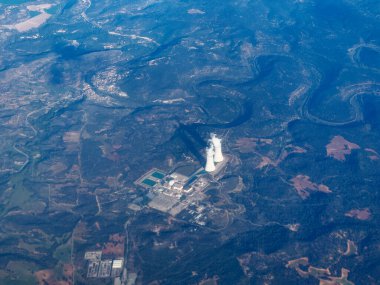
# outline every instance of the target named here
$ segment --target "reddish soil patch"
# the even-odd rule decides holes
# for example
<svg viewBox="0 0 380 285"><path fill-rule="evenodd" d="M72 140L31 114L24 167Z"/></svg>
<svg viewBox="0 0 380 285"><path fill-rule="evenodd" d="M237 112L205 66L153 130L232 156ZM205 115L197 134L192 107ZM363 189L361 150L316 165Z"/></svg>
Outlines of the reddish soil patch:
<svg viewBox="0 0 380 285"><path fill-rule="evenodd" d="M75 164L74 164L71 169L73 171L79 171L80 169L79 165Z"/></svg>
<svg viewBox="0 0 380 285"><path fill-rule="evenodd" d="M298 223L294 223L296 224L288 224L286 227L290 230L294 232L297 232L299 230L300 226L300 224Z"/></svg>
<svg viewBox="0 0 380 285"><path fill-rule="evenodd" d="M341 277L331 277L327 278L330 280L320 280L320 285L335 285L340 284L351 285L355 285L354 283L348 280L347 280L349 272L351 272L347 269L343 268L341 270Z"/></svg>
<svg viewBox="0 0 380 285"><path fill-rule="evenodd" d="M38 284L41 285L71 285L72 283L68 281L62 281L64 280L58 281L55 279L53 270L47 269L46 270L42 270L35 272L35 275L38 281Z"/></svg>
<svg viewBox="0 0 380 285"><path fill-rule="evenodd" d="M113 234L115 235L110 235L109 240L109 242L105 243L102 250L102 253L108 255L112 255L116 257L119 257L124 256L124 245L125 237L119 234Z"/></svg>
<svg viewBox="0 0 380 285"><path fill-rule="evenodd" d="M299 154L306 153L306 150L300 147L292 145L287 145L276 162L277 165L282 161L286 159L289 155L294 154Z"/></svg>
<svg viewBox="0 0 380 285"><path fill-rule="evenodd" d="M305 175L298 175L290 180L292 182L294 187L301 198L304 199L308 198L310 196L310 192L315 192L332 193L332 192L327 186L323 184L319 184L319 185L310 181L310 177Z"/></svg>
<svg viewBox="0 0 380 285"><path fill-rule="evenodd" d="M111 235L109 239L111 241L117 242L121 242L124 243L124 236L123 236L119 234L113 234L115 235Z"/></svg>
<svg viewBox="0 0 380 285"><path fill-rule="evenodd" d="M250 272L249 264L250 264L252 256L252 253L247 253L242 255L238 257L237 258L237 259L246 277L252 277L252 272Z"/></svg>
<svg viewBox="0 0 380 285"><path fill-rule="evenodd" d="M356 245L353 241L349 240L347 240L347 248L345 252L342 254L345 256L357 255L358 253L358 249Z"/></svg>
<svg viewBox="0 0 380 285"><path fill-rule="evenodd" d="M309 265L309 260L306 256L298 259L288 261L286 268L291 268L295 270L300 276L304 278L313 277L319 280L319 285L337 285L341 284L352 285L356 285L348 280L347 281L348 275L350 271L344 268L341 269L341 277L335 277L331 276L331 272L330 272L329 268L320 268ZM301 269L301 265L304 269Z"/></svg>
<svg viewBox="0 0 380 285"><path fill-rule="evenodd" d="M270 158L264 156L259 164L256 168L259 169L261 169L265 167L266 166L271 165L276 166L276 162L275 164Z"/></svg>
<svg viewBox="0 0 380 285"><path fill-rule="evenodd" d="M98 221L96 221L94 225L95 225L96 229L100 231L101 229L100 225Z"/></svg>
<svg viewBox="0 0 380 285"><path fill-rule="evenodd" d="M346 213L345 212L345 216L353 218L360 220L369 220L371 217L371 213L368 207L363 209L353 209Z"/></svg>
<svg viewBox="0 0 380 285"><path fill-rule="evenodd" d="M345 139L341 136L335 136L328 145L326 145L327 156L330 156L337 160L341 161L345 161L346 157L346 155L350 155L352 150L356 149L360 149L360 146L356 144L350 142Z"/></svg>
<svg viewBox="0 0 380 285"><path fill-rule="evenodd" d="M114 150L118 150L122 148L122 145L118 144L116 145L114 145L112 146Z"/></svg>
<svg viewBox="0 0 380 285"><path fill-rule="evenodd" d="M35 273L35 275L38 281L38 284L41 285L50 284L49 281L52 281L54 274L52 270L40 270Z"/></svg>
<svg viewBox="0 0 380 285"><path fill-rule="evenodd" d="M71 279L72 279L73 275L74 269L72 265L73 264L64 264L63 267L63 273L66 278Z"/></svg>
<svg viewBox="0 0 380 285"><path fill-rule="evenodd" d="M271 165L276 167L277 166L284 160L289 156L292 154L299 154L306 153L306 150L300 147L292 145L287 145L281 153L277 160L275 161L273 161L269 158L265 156L263 156L261 161L257 167L255 168L261 169L266 166Z"/></svg>
<svg viewBox="0 0 380 285"><path fill-rule="evenodd" d="M365 148L365 151L369 153L368 158L370 158L372 160L378 160L380 159L380 155L374 150L369 148Z"/></svg>
<svg viewBox="0 0 380 285"><path fill-rule="evenodd" d="M234 147L238 148L239 152L244 153L249 153L254 152L256 147L268 144L272 144L272 140L271 139L251 138L239 138L235 143Z"/></svg>
<svg viewBox="0 0 380 285"><path fill-rule="evenodd" d="M308 257L302 257L300 258L288 261L286 265L286 268L291 268L296 270L299 275L305 278L309 276L309 275L308 271L302 270L300 267L300 266L309 267L309 261Z"/></svg>

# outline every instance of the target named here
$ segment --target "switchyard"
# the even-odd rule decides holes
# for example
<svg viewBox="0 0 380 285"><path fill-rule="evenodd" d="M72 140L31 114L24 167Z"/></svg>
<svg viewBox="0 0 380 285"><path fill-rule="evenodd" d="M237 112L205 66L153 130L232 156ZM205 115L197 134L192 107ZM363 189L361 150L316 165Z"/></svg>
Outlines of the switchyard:
<svg viewBox="0 0 380 285"><path fill-rule="evenodd" d="M83 259L88 260L87 278L113 278L118 277L122 274L124 263L124 258L120 257L121 258L109 259L102 259L102 251L87 251Z"/></svg>

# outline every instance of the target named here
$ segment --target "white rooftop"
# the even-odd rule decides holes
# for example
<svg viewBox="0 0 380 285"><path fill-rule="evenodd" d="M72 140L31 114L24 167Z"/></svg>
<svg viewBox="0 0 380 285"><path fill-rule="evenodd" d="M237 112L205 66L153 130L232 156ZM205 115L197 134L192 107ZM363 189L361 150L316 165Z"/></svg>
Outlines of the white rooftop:
<svg viewBox="0 0 380 285"><path fill-rule="evenodd" d="M123 264L123 259L116 259L114 260L113 261L112 268L118 268L116 269L121 268L122 268Z"/></svg>

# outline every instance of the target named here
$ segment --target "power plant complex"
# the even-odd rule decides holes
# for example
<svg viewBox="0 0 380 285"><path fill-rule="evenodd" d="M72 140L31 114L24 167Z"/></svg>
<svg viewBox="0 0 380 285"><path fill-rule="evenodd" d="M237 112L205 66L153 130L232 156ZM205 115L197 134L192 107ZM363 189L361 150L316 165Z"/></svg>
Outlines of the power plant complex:
<svg viewBox="0 0 380 285"><path fill-rule="evenodd" d="M205 225L207 222L207 214L204 213L211 207L206 203L201 202L206 196L203 192L207 189L211 182L216 180L226 167L231 158L228 154L224 156L222 150L221 139L214 134L210 134L209 144L206 150L206 163L203 167L190 161L188 165L181 162L171 170L165 171L155 168L151 169L135 181L135 185L139 186L147 190L147 197L149 201L146 206L169 214L175 216L179 214L186 215L195 223L199 225ZM129 207L134 210L140 208L139 203L132 203ZM198 168L193 169L194 165Z"/></svg>
<svg viewBox="0 0 380 285"><path fill-rule="evenodd" d="M211 134L211 137L209 141L209 145L207 149L206 150L206 160L205 171L210 172L212 172L216 170L215 163L219 163L223 161L224 159L221 146L221 139L217 138L215 134Z"/></svg>

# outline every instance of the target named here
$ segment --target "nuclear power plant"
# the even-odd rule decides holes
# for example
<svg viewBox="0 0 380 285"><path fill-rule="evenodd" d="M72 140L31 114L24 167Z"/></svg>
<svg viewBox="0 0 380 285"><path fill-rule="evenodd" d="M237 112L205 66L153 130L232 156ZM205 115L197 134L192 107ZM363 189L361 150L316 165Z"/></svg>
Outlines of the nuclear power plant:
<svg viewBox="0 0 380 285"><path fill-rule="evenodd" d="M148 202L146 205L151 208L175 216L186 211L186 217L189 216L190 221L198 225L205 226L208 222L209 218L212 219L216 215L213 214L214 208L209 202L202 202L203 197L208 197L203 192L207 190L210 184L217 181L226 174L227 165L231 159L231 154L227 154L223 155L222 151L221 140L215 134L211 134L206 151L206 165L199 166L199 161L190 160L185 162L181 161L170 170L166 171L154 168L148 171L135 181L135 185L148 190L146 197ZM135 211L142 209L139 201L130 203L128 207L130 210Z"/></svg>
<svg viewBox="0 0 380 285"><path fill-rule="evenodd" d="M206 160L205 171L210 172L211 172L215 171L216 167L215 168L215 163L219 163L223 161L224 159L221 146L221 139L217 138L215 134L211 134L211 137L209 141L210 143L209 147L206 150Z"/></svg>

